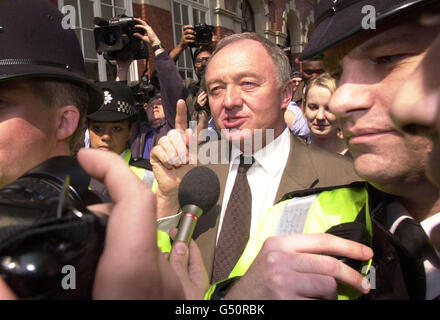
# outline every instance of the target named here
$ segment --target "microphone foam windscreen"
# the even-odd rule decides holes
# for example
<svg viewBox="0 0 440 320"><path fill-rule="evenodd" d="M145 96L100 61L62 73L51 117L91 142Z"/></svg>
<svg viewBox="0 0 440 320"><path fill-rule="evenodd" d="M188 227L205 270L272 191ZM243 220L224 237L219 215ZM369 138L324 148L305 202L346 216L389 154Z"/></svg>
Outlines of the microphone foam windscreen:
<svg viewBox="0 0 440 320"><path fill-rule="evenodd" d="M220 191L220 184L217 176L213 170L206 167L195 167L188 172L183 178L180 184L178 194L179 203L181 208L186 205L196 205L203 210L204 213L208 212L216 203L218 199Z"/></svg>

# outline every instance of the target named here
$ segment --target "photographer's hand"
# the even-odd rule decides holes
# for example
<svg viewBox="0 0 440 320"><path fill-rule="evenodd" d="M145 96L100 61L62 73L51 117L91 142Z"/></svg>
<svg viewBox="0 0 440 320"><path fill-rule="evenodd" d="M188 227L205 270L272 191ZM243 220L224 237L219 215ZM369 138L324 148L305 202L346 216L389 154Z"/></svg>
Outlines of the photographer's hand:
<svg viewBox="0 0 440 320"><path fill-rule="evenodd" d="M198 96L197 98L197 102L200 106L204 107L207 101L207 95L206 91L202 91Z"/></svg>
<svg viewBox="0 0 440 320"><path fill-rule="evenodd" d="M181 40L177 46L173 49L171 51L169 54L171 58L175 61L177 61L182 52L187 48L193 43L195 42L196 38L196 33L194 30L192 25L185 25L183 28L183 35Z"/></svg>
<svg viewBox="0 0 440 320"><path fill-rule="evenodd" d="M142 35L139 33L134 33L134 36L153 46L161 44L160 40L154 31L151 26L150 26L144 21L140 19L136 18L134 20L140 23L135 26L135 27L139 29L143 29L145 33L146 34ZM164 49L161 49L154 51L154 53L156 56L164 51Z"/></svg>
<svg viewBox="0 0 440 320"><path fill-rule="evenodd" d="M150 188L137 177L117 154L93 149L81 149L78 154L78 160L84 170L94 178L105 183L114 202L113 208L108 220L104 251L99 261L94 283L93 294L94 299L180 299L185 297L179 280L172 267L159 250L157 244L156 217L156 202L155 197Z"/></svg>

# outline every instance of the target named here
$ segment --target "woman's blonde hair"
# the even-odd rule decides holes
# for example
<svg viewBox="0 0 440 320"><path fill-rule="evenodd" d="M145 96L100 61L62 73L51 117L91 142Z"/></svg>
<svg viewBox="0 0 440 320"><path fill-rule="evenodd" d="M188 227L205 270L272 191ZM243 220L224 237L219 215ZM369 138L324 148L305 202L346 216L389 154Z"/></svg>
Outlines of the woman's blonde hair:
<svg viewBox="0 0 440 320"><path fill-rule="evenodd" d="M305 93L305 103L302 105L304 106L303 110L307 104L308 97L308 93L311 88L315 86L318 86L326 89L328 89L332 96L336 89L336 79L332 77L329 73L325 72L326 73L321 74L315 78L309 81Z"/></svg>

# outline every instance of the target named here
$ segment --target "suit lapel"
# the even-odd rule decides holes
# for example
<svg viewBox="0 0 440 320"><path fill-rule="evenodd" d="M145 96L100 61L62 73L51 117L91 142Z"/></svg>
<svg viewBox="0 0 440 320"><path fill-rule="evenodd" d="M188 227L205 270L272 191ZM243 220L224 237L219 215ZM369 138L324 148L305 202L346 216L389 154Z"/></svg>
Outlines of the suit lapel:
<svg viewBox="0 0 440 320"><path fill-rule="evenodd" d="M299 190L311 188L314 185L319 181L318 176L313 166L312 158L309 150L306 144L291 134L290 136L291 146L287 162L278 187L275 203L281 200L282 196L287 193L295 190Z"/></svg>
<svg viewBox="0 0 440 320"><path fill-rule="evenodd" d="M211 276L214 257L214 252L216 245L216 239L224 193L229 170L229 163L225 163L225 158L222 163L219 154L219 164L209 164L205 166L214 171L219 179L220 187L220 191L219 198L215 206L208 212L202 215L199 219L192 238L194 238L201 251L208 274ZM219 142L218 147L219 152L221 147Z"/></svg>

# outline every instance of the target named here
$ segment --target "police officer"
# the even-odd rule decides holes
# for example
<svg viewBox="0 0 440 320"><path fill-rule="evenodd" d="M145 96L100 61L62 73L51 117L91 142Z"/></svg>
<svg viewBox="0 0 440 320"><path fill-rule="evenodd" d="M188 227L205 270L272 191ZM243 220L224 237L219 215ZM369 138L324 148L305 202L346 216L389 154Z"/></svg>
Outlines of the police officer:
<svg viewBox="0 0 440 320"><path fill-rule="evenodd" d="M62 28L62 15L53 4L45 0L2 0L0 6L0 91L0 186L4 186L41 162L53 156L73 154L82 142L83 128L79 127L87 112L92 113L102 105L103 97L100 89L87 80L82 52L74 31ZM87 173L101 181L105 180L115 203L107 224L106 242L95 277L93 296L100 299L113 298L139 299L182 298L179 284L165 258L161 256L157 248L154 204L155 198L148 186L135 176L119 156L96 150L81 150L78 154L78 160ZM1 279L0 284L0 298L10 298L14 297ZM134 264L131 253L138 252ZM122 261L124 268L117 268Z"/></svg>
<svg viewBox="0 0 440 320"><path fill-rule="evenodd" d="M109 82L101 82L97 83L104 93L104 104L99 110L87 116L91 148L115 152L120 155L138 177L151 186L154 179L150 164L148 160L134 162L132 158L131 152L128 146L128 142L133 132L133 123L136 117L134 106L134 102L131 90L125 83L111 81Z"/></svg>
<svg viewBox="0 0 440 320"><path fill-rule="evenodd" d="M42 1L35 1L36 8L26 1L2 1L0 5L0 40L3 44L0 49L0 120L0 187L13 181L25 172L51 157L61 155L74 155L81 143L84 128L82 124L87 112L94 112L102 105L102 92L92 83L87 80L82 52L73 30L62 29L62 15L57 8Z"/></svg>

